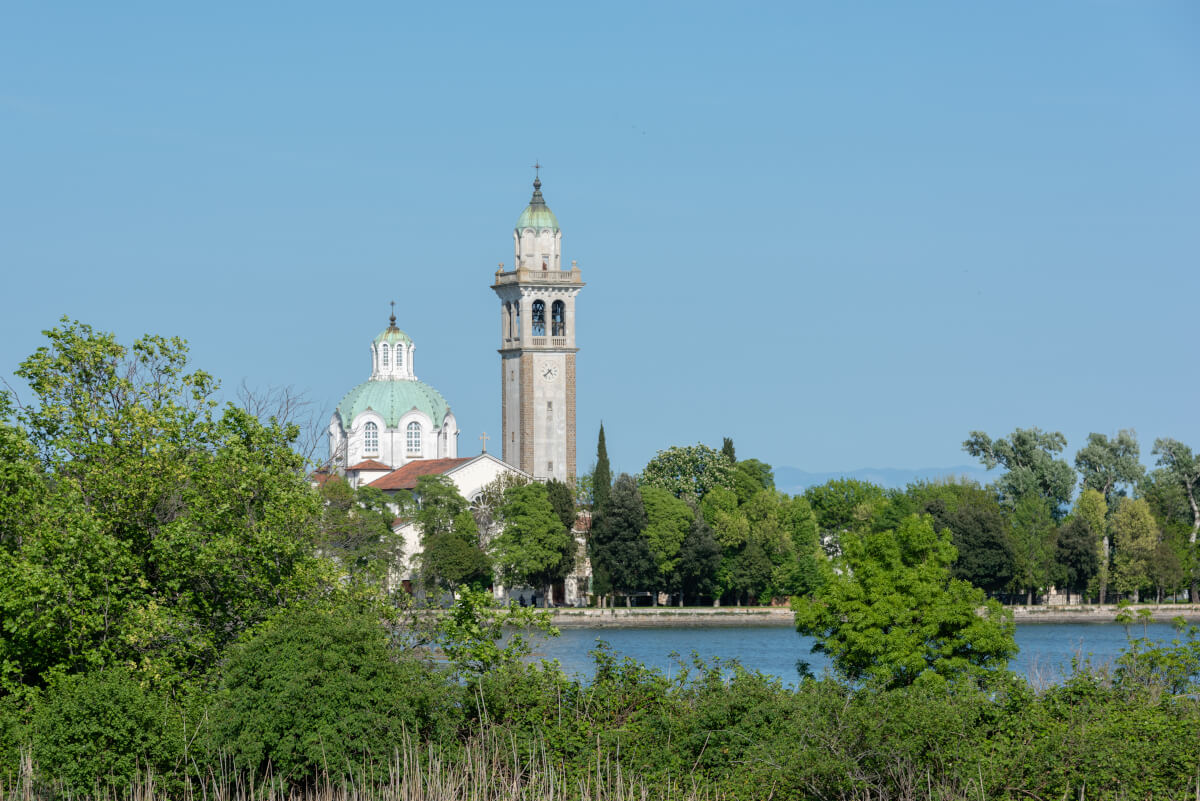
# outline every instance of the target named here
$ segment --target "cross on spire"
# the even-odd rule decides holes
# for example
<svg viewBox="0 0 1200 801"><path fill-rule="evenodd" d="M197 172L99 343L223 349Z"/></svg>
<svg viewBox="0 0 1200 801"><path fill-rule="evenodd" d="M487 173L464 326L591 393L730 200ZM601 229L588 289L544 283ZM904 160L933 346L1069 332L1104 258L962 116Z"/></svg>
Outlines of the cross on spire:
<svg viewBox="0 0 1200 801"><path fill-rule="evenodd" d="M390 302L391 309L390 322L390 327L395 328L396 317L394 312L395 310L395 302L394 300Z"/></svg>
<svg viewBox="0 0 1200 801"><path fill-rule="evenodd" d="M535 179L538 179L540 177L539 174L540 169L543 165L542 166L536 158L534 163L536 164L532 165L535 170Z"/></svg>
<svg viewBox="0 0 1200 801"><path fill-rule="evenodd" d="M480 437L482 444L482 453L486 453L486 442L490 437L484 431Z"/></svg>

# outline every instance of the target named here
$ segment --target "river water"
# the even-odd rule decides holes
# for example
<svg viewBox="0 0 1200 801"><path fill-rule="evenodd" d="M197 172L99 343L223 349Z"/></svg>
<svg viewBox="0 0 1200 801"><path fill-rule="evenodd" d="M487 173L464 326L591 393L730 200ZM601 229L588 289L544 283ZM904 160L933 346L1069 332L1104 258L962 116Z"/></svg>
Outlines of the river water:
<svg viewBox="0 0 1200 801"><path fill-rule="evenodd" d="M588 680L594 667L589 653L600 639L609 643L618 656L631 658L675 676L680 669L674 653L689 662L692 651L704 659L738 660L744 667L780 678L785 684L794 685L797 679L796 661L807 660L814 674L820 675L829 663L823 655L811 653L812 638L798 636L790 626L771 625L729 626L563 628L560 637L535 642L534 659L557 659L567 673ZM1128 644L1126 628L1114 623L1054 623L1032 622L1017 624L1016 638L1020 651L1010 664L1010 668L1037 683L1055 682L1070 670L1072 658L1089 659L1094 666L1113 661ZM1131 626L1128 635L1169 642L1176 634L1170 623Z"/></svg>

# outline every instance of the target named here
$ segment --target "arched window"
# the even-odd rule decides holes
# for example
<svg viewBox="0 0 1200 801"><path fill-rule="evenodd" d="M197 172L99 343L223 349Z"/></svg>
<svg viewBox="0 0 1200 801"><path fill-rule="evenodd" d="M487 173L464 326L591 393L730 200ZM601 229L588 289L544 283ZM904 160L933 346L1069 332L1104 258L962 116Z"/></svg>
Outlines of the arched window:
<svg viewBox="0 0 1200 801"><path fill-rule="evenodd" d="M506 337L510 339L513 338L514 326L512 307L512 302L506 302L505 307L505 315Z"/></svg>
<svg viewBox="0 0 1200 801"><path fill-rule="evenodd" d="M379 447L378 425L373 422L366 422L364 429L364 452L373 455L378 453Z"/></svg>
<svg viewBox="0 0 1200 801"><path fill-rule="evenodd" d="M421 427L419 423L414 421L409 423L406 428L406 449L408 453L421 453Z"/></svg>
<svg viewBox="0 0 1200 801"><path fill-rule="evenodd" d="M380 360L381 366L385 371L389 366L389 347L386 343L380 344Z"/></svg>
<svg viewBox="0 0 1200 801"><path fill-rule="evenodd" d="M403 370L404 362L404 348L398 345L394 349L395 372L400 372Z"/></svg>
<svg viewBox="0 0 1200 801"><path fill-rule="evenodd" d="M566 336L565 309L565 304L562 300L553 301L552 308L552 335L556 337Z"/></svg>
<svg viewBox="0 0 1200 801"><path fill-rule="evenodd" d="M545 303L541 300L535 300L532 305L531 335L535 336L545 336Z"/></svg>

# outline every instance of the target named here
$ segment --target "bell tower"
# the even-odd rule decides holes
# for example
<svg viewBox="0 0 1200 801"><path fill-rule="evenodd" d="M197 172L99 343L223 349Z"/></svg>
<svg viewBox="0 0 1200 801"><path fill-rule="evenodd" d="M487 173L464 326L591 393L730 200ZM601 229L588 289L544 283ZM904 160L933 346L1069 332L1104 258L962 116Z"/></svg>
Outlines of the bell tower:
<svg viewBox="0 0 1200 801"><path fill-rule="evenodd" d="M535 176L533 196L514 227L514 269L497 268L492 287L500 299L501 321L502 459L506 462L539 478L553 478L573 484L576 476L576 344L575 299L584 284L574 261L565 269L561 259L561 232L556 218L543 199L540 177Z"/></svg>

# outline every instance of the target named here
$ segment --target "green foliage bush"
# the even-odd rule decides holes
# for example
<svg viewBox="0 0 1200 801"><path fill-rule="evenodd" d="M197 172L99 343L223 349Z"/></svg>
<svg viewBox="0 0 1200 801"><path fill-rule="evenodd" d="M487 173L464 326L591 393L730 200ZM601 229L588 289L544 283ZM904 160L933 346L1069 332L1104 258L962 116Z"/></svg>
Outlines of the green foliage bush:
<svg viewBox="0 0 1200 801"><path fill-rule="evenodd" d="M31 727L32 759L42 772L72 791L89 791L99 784L122 788L150 773L170 783L185 770L186 722L166 693L146 685L145 678L119 666L82 674L54 676L35 707Z"/></svg>
<svg viewBox="0 0 1200 801"><path fill-rule="evenodd" d="M326 771L335 776L353 776L366 769L374 775L383 772L406 733L418 739L452 740L460 701L456 686L442 674L411 655L388 649L386 630L375 616L347 610L314 608L280 615L247 641L232 650L223 670L220 693L212 713L210 752L229 751L238 769L262 775L268 769L297 783L313 782Z"/></svg>

